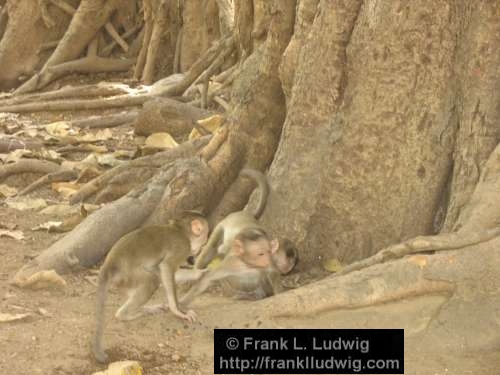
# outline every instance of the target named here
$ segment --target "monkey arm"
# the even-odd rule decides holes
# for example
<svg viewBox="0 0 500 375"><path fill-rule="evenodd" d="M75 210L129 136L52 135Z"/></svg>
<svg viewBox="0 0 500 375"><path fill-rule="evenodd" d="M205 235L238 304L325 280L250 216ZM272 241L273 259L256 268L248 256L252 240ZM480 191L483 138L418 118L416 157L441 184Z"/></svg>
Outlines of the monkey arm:
<svg viewBox="0 0 500 375"><path fill-rule="evenodd" d="M180 269L175 272L175 282L178 283L182 283L199 280L203 275L205 273L209 271L208 269Z"/></svg>
<svg viewBox="0 0 500 375"><path fill-rule="evenodd" d="M192 322L195 320L195 316L194 312L190 311L186 313L182 312L179 308L177 298L175 280L175 268L170 265L166 260L159 265L161 280L163 285L165 289L167 302L170 310L173 314L183 319L188 320Z"/></svg>
<svg viewBox="0 0 500 375"><path fill-rule="evenodd" d="M208 264L215 257L217 250L218 244L222 241L224 234L224 230L222 225L218 224L210 236L206 244L203 246L201 251L196 260L195 264L195 268L200 269L206 268Z"/></svg>

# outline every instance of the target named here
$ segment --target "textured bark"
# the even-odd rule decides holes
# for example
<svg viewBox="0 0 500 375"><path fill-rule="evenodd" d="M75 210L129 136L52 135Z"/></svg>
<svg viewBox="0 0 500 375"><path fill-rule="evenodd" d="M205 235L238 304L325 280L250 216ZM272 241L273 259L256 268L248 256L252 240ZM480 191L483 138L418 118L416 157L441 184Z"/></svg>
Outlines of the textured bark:
<svg viewBox="0 0 500 375"><path fill-rule="evenodd" d="M432 234L434 218L442 199L452 162L455 128L453 120L453 87L450 80L455 54L457 26L451 8L442 2L419 1L418 5L387 1L369 2L354 1L344 2L321 1L308 39L301 51L281 143L270 173L276 193L265 220L275 231L295 240L299 246L309 250L303 256L311 262L323 257L335 257L345 262L363 258L390 244L421 234ZM286 217L286 221L272 219Z"/></svg>

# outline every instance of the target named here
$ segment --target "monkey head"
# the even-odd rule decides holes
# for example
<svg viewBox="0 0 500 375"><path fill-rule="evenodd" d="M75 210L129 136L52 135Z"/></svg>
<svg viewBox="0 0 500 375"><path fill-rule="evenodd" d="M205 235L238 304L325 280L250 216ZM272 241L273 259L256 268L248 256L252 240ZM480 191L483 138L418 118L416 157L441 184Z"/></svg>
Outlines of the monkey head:
<svg viewBox="0 0 500 375"><path fill-rule="evenodd" d="M299 260L298 256L298 252L293 242L286 238L282 238L279 242L279 247L276 251L272 253L272 258L274 263L276 267L283 276L291 272L295 267Z"/></svg>
<svg viewBox="0 0 500 375"><path fill-rule="evenodd" d="M270 240L266 232L260 228L246 228L236 236L232 244L231 253L237 256L245 263L250 266L258 268L267 268L273 265L272 254L276 252L279 248L279 242L275 239Z"/></svg>

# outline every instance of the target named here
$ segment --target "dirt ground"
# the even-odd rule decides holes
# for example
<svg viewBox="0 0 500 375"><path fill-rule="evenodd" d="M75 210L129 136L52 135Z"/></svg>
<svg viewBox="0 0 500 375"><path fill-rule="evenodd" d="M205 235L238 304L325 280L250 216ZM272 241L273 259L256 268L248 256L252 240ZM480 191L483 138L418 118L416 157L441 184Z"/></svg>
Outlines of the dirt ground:
<svg viewBox="0 0 500 375"><path fill-rule="evenodd" d="M251 319L243 312L259 302L245 301L236 301L222 296L217 287L195 301L193 306L199 317L199 322L191 325L174 318L167 313L150 316L131 322L123 323L112 319L113 311L119 307L120 296L113 292L108 303L105 345L112 361L127 360L138 360L144 368L144 374L213 374L213 328L254 328L259 327L292 328L405 328L405 374L426 375L455 375L500 374L500 353L472 353L464 354L437 352L423 345L418 333L427 323L426 316L433 316L433 309L441 305L441 296L420 297L409 301L387 304L373 308L357 309L355 319L350 309L323 313L314 317L278 319L271 320L255 316ZM90 335L93 330L93 314L95 287L89 280L96 273L90 270L64 276L68 284L64 289L31 291L18 289L9 285L8 280L28 259L36 255L62 234L51 234L43 232L31 232L30 228L48 219L41 214L5 208L0 208L0 224L16 223L26 236L24 242L2 237L0 241L0 256L2 263L0 270L0 313L29 313L30 317L22 321L0 324L0 346L3 352L0 361L0 373L21 375L44 374L58 374L87 375L104 368L93 360L89 348ZM410 327L404 323L408 314L419 316ZM154 303L161 300L161 292L154 296ZM418 311L422 305L428 306L429 311ZM298 278L296 273L289 278Z"/></svg>

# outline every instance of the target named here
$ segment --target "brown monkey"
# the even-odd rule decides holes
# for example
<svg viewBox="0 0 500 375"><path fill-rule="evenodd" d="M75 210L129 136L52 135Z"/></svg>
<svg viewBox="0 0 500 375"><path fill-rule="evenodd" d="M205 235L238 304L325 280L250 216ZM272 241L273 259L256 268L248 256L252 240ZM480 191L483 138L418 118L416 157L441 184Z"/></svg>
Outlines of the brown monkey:
<svg viewBox="0 0 500 375"><path fill-rule="evenodd" d="M148 226L140 228L123 236L112 248L108 254L99 272L97 295L96 328L93 349L94 357L100 362L106 362L107 356L102 349L102 341L104 325L104 308L107 295L107 287L110 282L116 285L127 289L128 300L116 311L115 317L121 320L130 320L135 319L147 313L157 312L162 306L143 306L151 298L161 282L165 289L169 309L174 315L192 322L197 318L193 311L182 312L178 307L175 283L175 274L180 264L191 254L196 254L201 246L206 242L208 234L208 223L204 217L197 213L186 212L181 219L173 220L166 225Z"/></svg>
<svg viewBox="0 0 500 375"><path fill-rule="evenodd" d="M228 253L236 236L243 230L247 228L259 228L265 231L257 221L263 213L266 204L270 189L265 175L258 171L250 169L245 169L241 171L241 175L249 177L256 181L260 192L260 198L257 207L253 213L244 210L232 213L227 216L220 222L216 226L211 234L207 243L202 249L195 262L195 267L199 269L205 268L216 255L217 253L222 256ZM298 260L297 250L289 239L283 239L280 244L277 250L272 253L274 264L281 274L287 274L294 268ZM276 243L268 244L274 248ZM278 241L275 238L271 241Z"/></svg>
<svg viewBox="0 0 500 375"><path fill-rule="evenodd" d="M213 281L223 280L231 285L237 291L240 298L260 299L275 294L275 289L277 285L275 278L279 273L273 261L273 255L278 249L278 241L274 240L270 240L266 232L261 228L244 228L235 237L228 252L221 262L216 268L205 273L199 279L180 300L181 305L189 304L193 298L205 291Z"/></svg>

